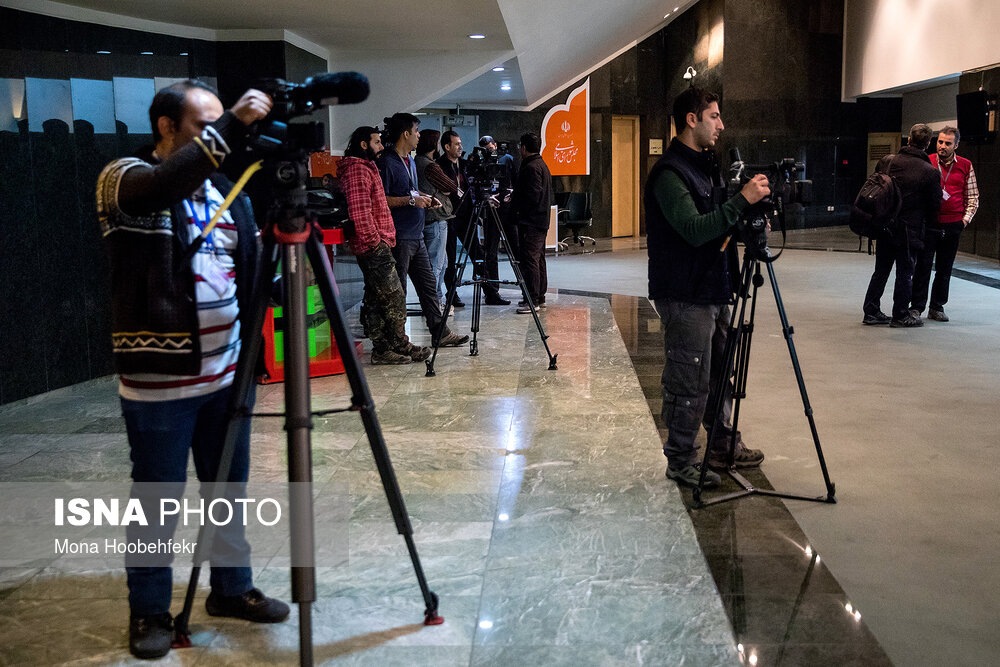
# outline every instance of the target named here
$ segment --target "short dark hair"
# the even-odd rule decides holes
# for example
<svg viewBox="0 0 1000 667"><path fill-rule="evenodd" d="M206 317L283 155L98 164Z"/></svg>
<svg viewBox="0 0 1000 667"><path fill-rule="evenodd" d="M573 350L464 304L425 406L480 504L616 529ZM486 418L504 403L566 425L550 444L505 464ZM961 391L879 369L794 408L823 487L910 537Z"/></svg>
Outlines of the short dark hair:
<svg viewBox="0 0 1000 667"><path fill-rule="evenodd" d="M440 132L437 130L428 129L421 131L416 150L417 155L422 155L432 151L437 152L438 140L440 136Z"/></svg>
<svg viewBox="0 0 1000 667"><path fill-rule="evenodd" d="M440 143L442 147L446 145L450 145L453 138L459 138L460 140L460 135L456 132L452 130L449 130L444 132L441 136Z"/></svg>
<svg viewBox="0 0 1000 667"><path fill-rule="evenodd" d="M193 89L203 89L218 97L218 91L209 84L197 79L188 79L171 84L158 91L154 97L149 109L149 114L154 143L159 143L162 138L158 128L158 118L165 116L171 119L175 124L180 123L186 102L187 93Z"/></svg>
<svg viewBox="0 0 1000 667"><path fill-rule="evenodd" d="M390 144L395 144L404 132L412 129L415 125L419 125L419 120L415 115L408 113L401 112L394 114L386 120L386 131L388 135Z"/></svg>
<svg viewBox="0 0 1000 667"><path fill-rule="evenodd" d="M960 130L956 127L950 126L946 126L938 131L938 134L954 134L954 145L958 146L960 139Z"/></svg>
<svg viewBox="0 0 1000 667"><path fill-rule="evenodd" d="M495 143L493 137L489 135L483 135L479 140L479 147L486 147L491 143Z"/></svg>
<svg viewBox="0 0 1000 667"><path fill-rule="evenodd" d="M694 113L699 121L702 120L702 113L714 102L719 102L719 97L715 94L703 89L692 86L677 96L674 101L672 111L676 133L680 134L686 126L686 117L688 113Z"/></svg>
<svg viewBox="0 0 1000 667"><path fill-rule="evenodd" d="M909 135L908 145L921 150L925 150L929 145L932 132L931 128L927 124L921 123L917 123L912 126Z"/></svg>
<svg viewBox="0 0 1000 667"><path fill-rule="evenodd" d="M345 156L371 159L371 149L370 144L372 134L380 134L377 128L369 126L360 126L354 130L350 138L345 152ZM361 146L362 141L369 144L367 149Z"/></svg>
<svg viewBox="0 0 1000 667"><path fill-rule="evenodd" d="M541 148L541 141L539 136L533 132L529 132L520 136L519 145L524 147L529 154L539 153Z"/></svg>

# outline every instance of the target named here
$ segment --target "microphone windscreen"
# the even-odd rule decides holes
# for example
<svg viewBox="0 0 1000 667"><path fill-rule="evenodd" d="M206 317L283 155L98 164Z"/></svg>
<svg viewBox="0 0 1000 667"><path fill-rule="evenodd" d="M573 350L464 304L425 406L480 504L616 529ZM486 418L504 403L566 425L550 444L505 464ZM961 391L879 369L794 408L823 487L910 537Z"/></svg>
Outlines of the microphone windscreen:
<svg viewBox="0 0 1000 667"><path fill-rule="evenodd" d="M307 79L303 85L301 92L304 99L311 101L316 105L338 105L359 103L367 99L370 89L367 77L357 72L339 72L316 75Z"/></svg>

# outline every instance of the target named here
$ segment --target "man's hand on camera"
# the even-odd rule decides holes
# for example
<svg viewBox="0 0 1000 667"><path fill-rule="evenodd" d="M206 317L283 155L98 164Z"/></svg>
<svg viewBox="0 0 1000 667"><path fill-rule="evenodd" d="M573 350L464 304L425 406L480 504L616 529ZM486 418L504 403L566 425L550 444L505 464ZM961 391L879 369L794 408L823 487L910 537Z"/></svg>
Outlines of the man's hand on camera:
<svg viewBox="0 0 1000 667"><path fill-rule="evenodd" d="M426 195L414 196L414 206L418 208L425 208L432 207L433 198Z"/></svg>
<svg viewBox="0 0 1000 667"><path fill-rule="evenodd" d="M767 177L763 174L757 174L743 186L741 193L750 205L757 203L770 194L770 189Z"/></svg>
<svg viewBox="0 0 1000 667"><path fill-rule="evenodd" d="M265 117L271 111L273 103L270 97L266 94L258 90L252 89L248 89L231 109L232 113L245 125L249 125L254 122Z"/></svg>

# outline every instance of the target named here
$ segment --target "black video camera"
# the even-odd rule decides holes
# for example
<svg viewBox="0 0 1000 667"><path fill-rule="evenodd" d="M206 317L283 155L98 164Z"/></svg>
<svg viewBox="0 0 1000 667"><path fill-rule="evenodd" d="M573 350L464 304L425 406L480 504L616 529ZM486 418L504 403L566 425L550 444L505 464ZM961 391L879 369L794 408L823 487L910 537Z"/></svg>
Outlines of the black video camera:
<svg viewBox="0 0 1000 667"><path fill-rule="evenodd" d="M790 158L767 164L750 164L743 162L738 148L730 149L732 163L730 167L730 178L727 185L728 196L733 197L755 174L764 174L768 179L772 194L745 209L737 222L737 231L740 239L748 250L756 259L767 262L774 261L780 253L773 255L768 245L767 237L770 221L777 221L784 235L784 205L789 204L809 204L812 200L812 180L795 179L797 174L804 174L805 164Z"/></svg>
<svg viewBox="0 0 1000 667"><path fill-rule="evenodd" d="M502 169L498 162L499 156L485 147L475 146L467 161L467 172L474 198L478 200L491 195L497 194L499 190L501 173Z"/></svg>
<svg viewBox="0 0 1000 667"><path fill-rule="evenodd" d="M291 119L310 114L319 109L331 105L360 103L367 98L370 90L367 78L358 72L340 72L314 75L301 84L287 82L281 79L265 79L256 86L272 98L273 108L267 117L255 123L251 129L251 147L265 154L303 151L307 153L317 152L326 145L325 133L322 123L288 123Z"/></svg>

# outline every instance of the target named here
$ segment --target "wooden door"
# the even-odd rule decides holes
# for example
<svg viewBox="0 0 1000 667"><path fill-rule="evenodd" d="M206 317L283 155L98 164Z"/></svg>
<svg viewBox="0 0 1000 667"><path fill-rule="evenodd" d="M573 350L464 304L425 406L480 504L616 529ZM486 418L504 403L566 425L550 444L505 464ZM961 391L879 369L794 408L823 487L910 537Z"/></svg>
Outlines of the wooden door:
<svg viewBox="0 0 1000 667"><path fill-rule="evenodd" d="M639 229L639 120L637 116L612 116L612 237L637 237Z"/></svg>

